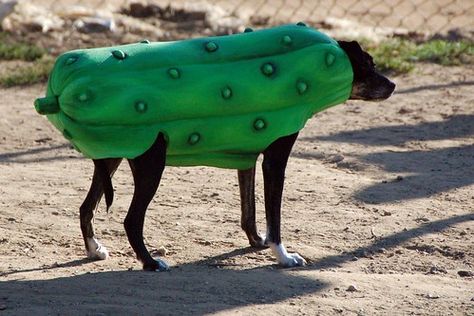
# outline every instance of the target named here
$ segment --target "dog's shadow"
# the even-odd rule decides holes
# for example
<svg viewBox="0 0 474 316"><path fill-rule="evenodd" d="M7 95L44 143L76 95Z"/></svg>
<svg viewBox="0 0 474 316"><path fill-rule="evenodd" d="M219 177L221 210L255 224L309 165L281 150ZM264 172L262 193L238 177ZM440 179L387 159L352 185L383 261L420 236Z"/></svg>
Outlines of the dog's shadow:
<svg viewBox="0 0 474 316"><path fill-rule="evenodd" d="M69 144L64 143L62 144L54 144L48 145L42 144L41 147L31 148L0 153L0 164L7 164L16 163L20 164L46 162L66 160L75 159L83 159L78 153L74 151L73 147Z"/></svg>
<svg viewBox="0 0 474 316"><path fill-rule="evenodd" d="M456 138L474 136L474 115L454 115L441 122L427 122L412 126L408 125L387 126L351 131L346 131L332 135L313 138L301 138L306 141L315 142L325 141L334 142L356 143L368 146L400 146L400 150L384 151L382 148L379 152L353 157L364 163L381 166L386 172L404 174L404 176L372 185L354 193L356 199L369 203L380 203L426 197L453 189L467 186L474 183L474 170L471 166L474 162L474 145L456 145ZM443 141L443 147L429 150L408 150L403 146L410 142L424 142L426 141Z"/></svg>
<svg viewBox="0 0 474 316"><path fill-rule="evenodd" d="M0 289L0 303L7 307L4 312L9 312L14 315L30 312L37 314L63 314L72 307L74 314L86 315L91 313L109 315L116 314L139 315L203 315L257 304L270 304L320 291L325 288L327 284L292 271L269 266L243 270L223 268L218 262L253 251L247 248L237 250L204 260L173 267L167 272L147 272L139 270L90 273L47 280L18 280L2 282ZM88 264L88 260L76 260L62 264L40 268L36 270L52 270ZM36 269L3 273L17 276Z"/></svg>
<svg viewBox="0 0 474 316"><path fill-rule="evenodd" d="M253 305L264 308L265 304L271 304L321 293L328 290L332 284L319 280L313 270L341 267L352 260L353 256L359 253L372 252L381 247L389 250L417 237L441 231L460 223L474 220L474 214L464 214L428 223L424 223L415 228L398 232L375 240L369 245L347 252L310 261L307 267L292 269L281 269L274 265L242 270L245 266L225 268L225 264L230 259L257 251L250 248L238 249L211 258L173 267L169 272L117 271L90 273L51 279L47 279L47 271L86 265L91 261L83 259L50 266L4 273L0 276L18 276L17 280L3 281L0 285L0 306L5 306L2 315L37 314L101 314L200 315L237 310L245 314L245 307ZM39 270L45 273L45 279L29 280L21 280L21 274Z"/></svg>

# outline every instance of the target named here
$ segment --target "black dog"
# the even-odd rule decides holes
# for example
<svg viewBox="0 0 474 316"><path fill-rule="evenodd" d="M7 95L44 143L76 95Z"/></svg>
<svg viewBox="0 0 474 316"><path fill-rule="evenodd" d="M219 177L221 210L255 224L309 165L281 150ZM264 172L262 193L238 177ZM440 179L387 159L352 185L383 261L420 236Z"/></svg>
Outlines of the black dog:
<svg viewBox="0 0 474 316"><path fill-rule="evenodd" d="M264 157L263 165L265 209L267 225L267 233L265 237L258 233L255 220L255 198L254 194L255 174L255 168L244 170L238 170L238 175L241 199L241 226L247 235L251 245L255 247L270 247L277 258L279 264L285 267L300 266L305 264L305 260L297 253L287 253L281 242L280 229L281 203L285 171L289 155L299 133L295 133L278 139L266 148L262 153ZM143 227L146 210L158 187L165 166L166 154L166 142L164 136L160 132L151 148L136 158L128 160L133 174L135 188L133 198L127 215L124 224L129 241L139 260L143 263L144 270L164 270L168 269L167 263L159 259L153 259L146 248L143 241ZM108 255L107 250L95 239L92 225L93 211L97 206L104 193L108 209L113 201L113 191L111 179L122 160L121 158L106 159L94 160L95 168L91 186L86 198L80 209L81 228L87 251L88 257L96 259L105 259ZM350 99L357 99L370 101L386 99L394 92L395 84L375 70L375 66L371 56L362 50L357 42L348 42L340 41L339 45L347 54L352 65L354 76Z"/></svg>

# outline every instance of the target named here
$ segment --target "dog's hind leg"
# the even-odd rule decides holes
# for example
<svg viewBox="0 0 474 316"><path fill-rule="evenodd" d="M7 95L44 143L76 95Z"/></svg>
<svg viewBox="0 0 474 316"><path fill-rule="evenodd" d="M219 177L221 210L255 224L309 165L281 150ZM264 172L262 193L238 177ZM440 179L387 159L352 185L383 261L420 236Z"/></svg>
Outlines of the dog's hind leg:
<svg viewBox="0 0 474 316"><path fill-rule="evenodd" d="M143 269L150 271L159 271L168 270L168 265L163 261L158 259L156 260L152 258L145 245L143 239L143 230L145 215L147 208L158 188L165 165L166 157L166 142L164 136L160 133L151 148L141 155L134 159L128 160L133 174L135 188L133 198L127 215L125 219L124 224L128 239L139 260L143 263Z"/></svg>
<svg viewBox="0 0 474 316"><path fill-rule="evenodd" d="M293 145L296 140L298 133L280 138L274 142L263 152L264 158L262 166L264 179L265 206L267 225L267 232L266 239L273 253L276 257L280 265L286 267L301 266L305 264L305 260L297 253L288 253L281 242L281 235L280 231L281 219L281 205L286 165Z"/></svg>
<svg viewBox="0 0 474 316"><path fill-rule="evenodd" d="M108 179L104 179L110 183L111 178L118 167L122 159L118 158L114 158L112 159L108 159L94 160L95 167L92 182L88 193L80 208L80 225L85 244L87 256L91 259L106 259L108 256L108 252L106 248L99 243L95 237L92 221L94 211L97 207L104 192L104 181L103 177L108 177ZM107 204L111 203L109 200Z"/></svg>
<svg viewBox="0 0 474 316"><path fill-rule="evenodd" d="M256 223L255 191L255 167L245 170L238 170L238 175L241 203L241 227L245 232L252 247L261 248L268 247L265 243L265 238L260 235L257 230Z"/></svg>

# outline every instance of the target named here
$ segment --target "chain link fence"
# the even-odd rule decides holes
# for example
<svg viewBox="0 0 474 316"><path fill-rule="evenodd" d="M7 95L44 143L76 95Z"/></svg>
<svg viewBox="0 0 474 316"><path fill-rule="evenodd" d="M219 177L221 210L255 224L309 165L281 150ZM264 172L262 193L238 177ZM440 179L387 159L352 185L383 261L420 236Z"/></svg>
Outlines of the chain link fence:
<svg viewBox="0 0 474 316"><path fill-rule="evenodd" d="M204 2L219 6L232 14L266 18L266 23L281 23L299 21L305 21L311 23L323 23L328 17L358 22L362 25L371 27L402 28L409 31L434 33L439 32L446 32L453 29L464 29L474 33L474 0L334 0L239 0L235 1L221 0L208 0ZM34 4L39 4L53 10L62 6L82 6L97 9L117 10L137 1L120 0L36 0ZM151 3L166 6L171 4L176 5L195 1L175 0L155 0L153 1L140 1L144 3Z"/></svg>

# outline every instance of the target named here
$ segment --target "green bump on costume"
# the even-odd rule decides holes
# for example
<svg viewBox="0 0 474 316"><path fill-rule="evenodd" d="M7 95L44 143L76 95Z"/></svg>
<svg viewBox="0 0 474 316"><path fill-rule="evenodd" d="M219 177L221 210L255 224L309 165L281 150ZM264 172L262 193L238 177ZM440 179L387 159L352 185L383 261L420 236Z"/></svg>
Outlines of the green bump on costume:
<svg viewBox="0 0 474 316"><path fill-rule="evenodd" d="M120 157L135 158L151 147L159 133L163 133L167 142L167 165L180 166L203 165L236 169L247 169L254 166L258 155L276 139L300 131L313 114L349 99L352 86L353 74L349 59L337 42L312 28L295 25L277 27L232 35L167 42L138 43L113 47L76 50L62 54L57 60L49 78L46 96L35 100L36 111L45 115L73 146L87 157L95 159Z"/></svg>
<svg viewBox="0 0 474 316"><path fill-rule="evenodd" d="M113 49L112 54L116 59L122 60L126 58L126 53L125 53L121 50L114 50Z"/></svg>
<svg viewBox="0 0 474 316"><path fill-rule="evenodd" d="M66 60L66 65L70 65L77 61L78 58L76 57L71 57Z"/></svg>
<svg viewBox="0 0 474 316"><path fill-rule="evenodd" d="M87 92L84 92L80 94L79 93L78 100L82 102L86 102L89 98L89 94L88 96Z"/></svg>
<svg viewBox="0 0 474 316"><path fill-rule="evenodd" d="M232 97L232 91L230 87L226 87L221 90L222 97L225 99L228 99Z"/></svg>
<svg viewBox="0 0 474 316"><path fill-rule="evenodd" d="M200 139L201 138L199 133L194 133L190 135L188 139L188 143L191 145L194 145L198 143Z"/></svg>
<svg viewBox="0 0 474 316"><path fill-rule="evenodd" d="M216 43L212 42L209 42L205 44L205 49L209 52L213 52L217 50L218 49L218 45Z"/></svg>
<svg viewBox="0 0 474 316"><path fill-rule="evenodd" d="M265 63L261 68L262 73L267 76L271 76L274 72L275 71L275 67L270 63Z"/></svg>
<svg viewBox="0 0 474 316"><path fill-rule="evenodd" d="M282 41L283 45L288 46L290 46L292 44L292 40L290 36L286 35L282 37Z"/></svg>
<svg viewBox="0 0 474 316"><path fill-rule="evenodd" d="M331 67L334 62L336 57L333 54L329 52L328 54L327 52L326 59L326 64L329 68L330 65Z"/></svg>
<svg viewBox="0 0 474 316"><path fill-rule="evenodd" d="M169 76L174 79L176 79L180 78L180 73L178 69L174 68L170 68L168 71Z"/></svg>
<svg viewBox="0 0 474 316"><path fill-rule="evenodd" d="M302 94L306 92L308 88L308 86L306 82L302 81L298 81L297 84L297 89L299 94Z"/></svg>
<svg viewBox="0 0 474 316"><path fill-rule="evenodd" d="M259 131L264 129L266 125L264 120L262 119L258 119L256 120L255 120L254 124L254 128Z"/></svg>
<svg viewBox="0 0 474 316"><path fill-rule="evenodd" d="M137 112L141 113L145 113L147 110L147 105L146 103L142 101L139 101L135 103L135 108Z"/></svg>

